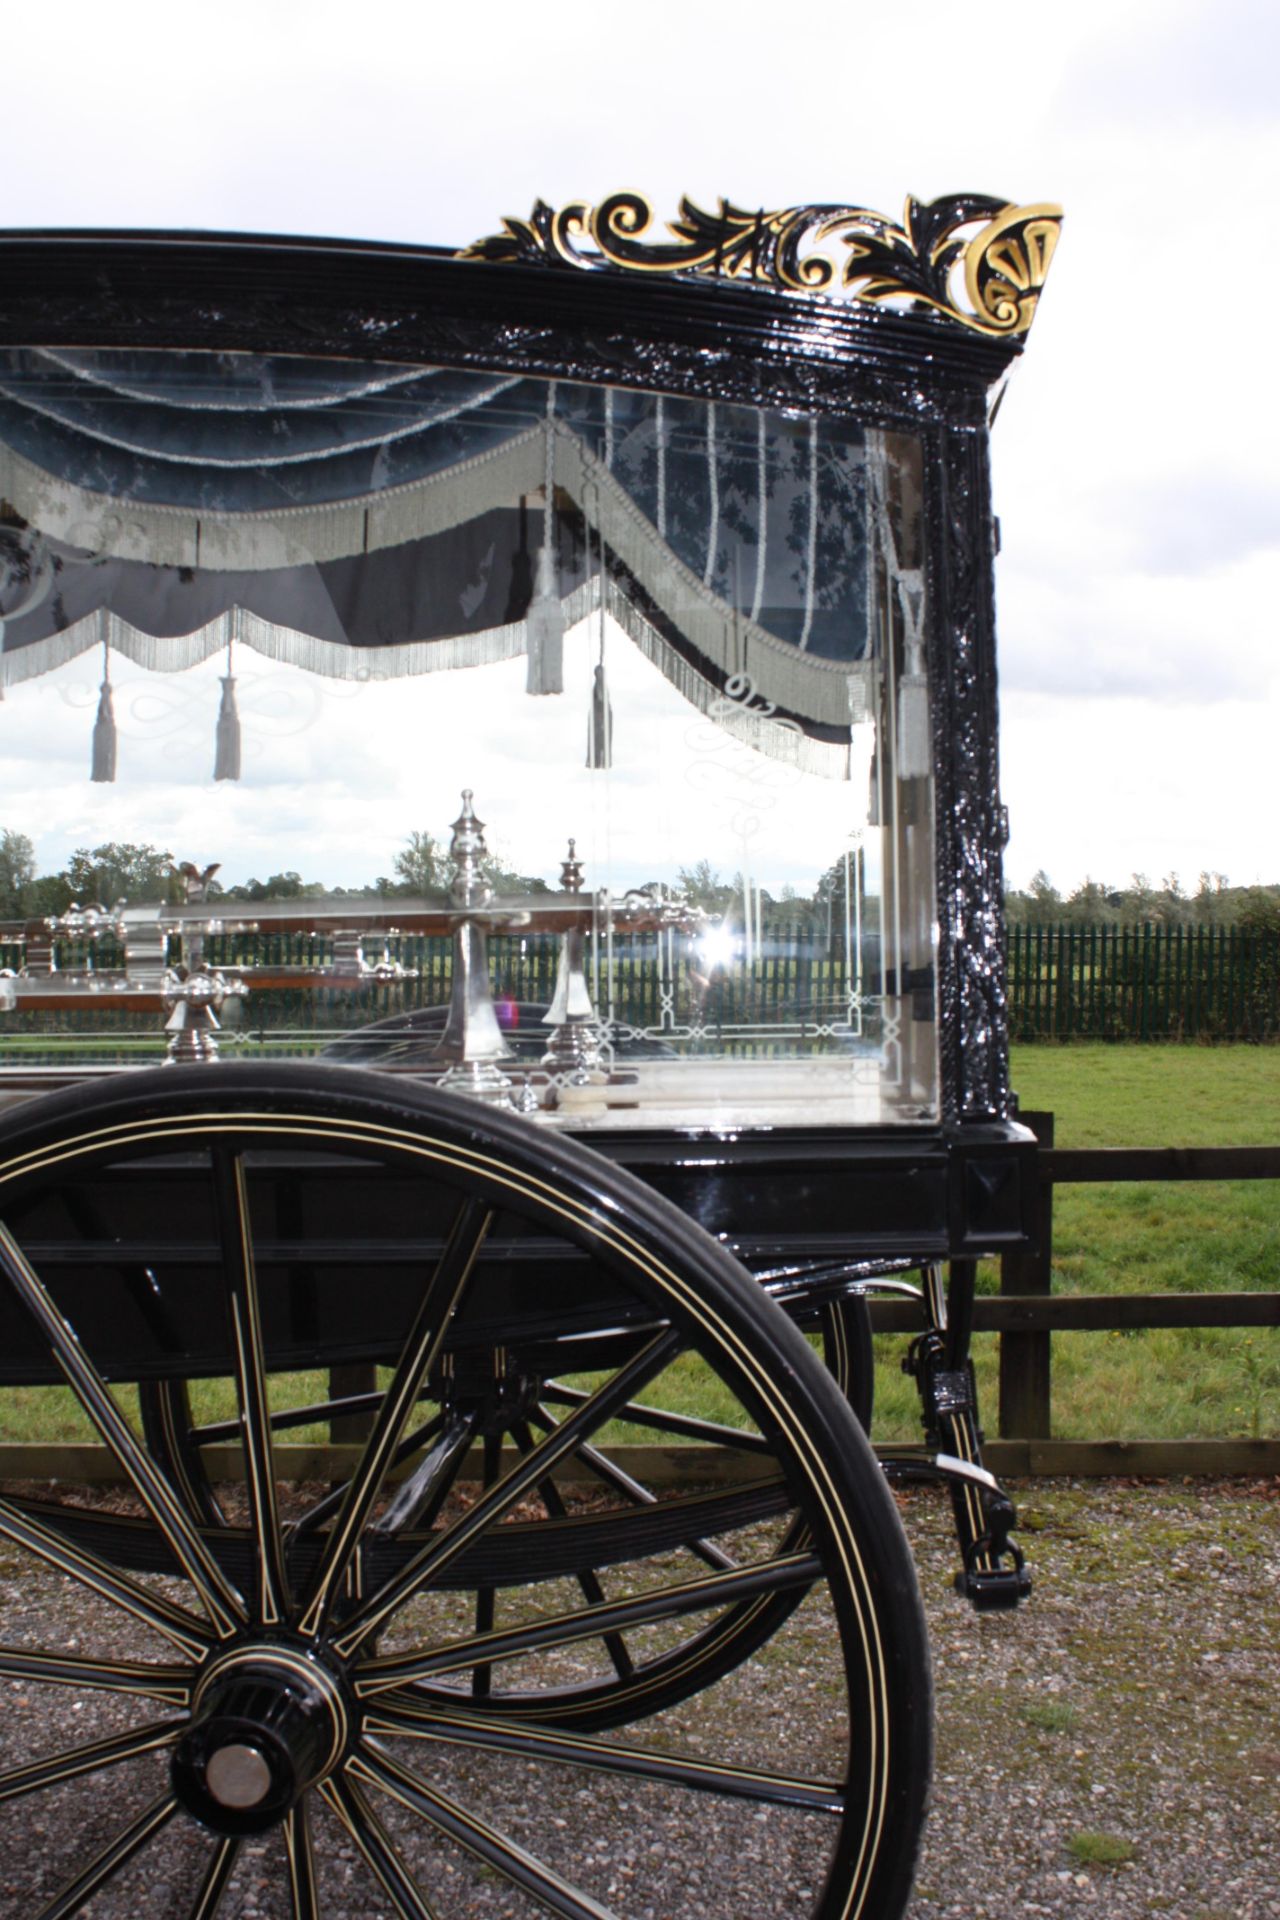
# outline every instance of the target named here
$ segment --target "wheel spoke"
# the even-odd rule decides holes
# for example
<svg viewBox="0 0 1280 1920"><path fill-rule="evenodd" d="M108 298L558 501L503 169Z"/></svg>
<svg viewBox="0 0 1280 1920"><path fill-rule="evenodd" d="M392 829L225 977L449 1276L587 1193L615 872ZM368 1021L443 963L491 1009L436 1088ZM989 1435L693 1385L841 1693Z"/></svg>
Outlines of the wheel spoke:
<svg viewBox="0 0 1280 1920"><path fill-rule="evenodd" d="M140 1385L139 1397L144 1437L150 1450L165 1461L177 1490L187 1504L188 1511L208 1525L224 1527L227 1523L201 1462L192 1429L189 1386L185 1380L172 1378ZM230 1437L239 1437L239 1422L230 1424Z"/></svg>
<svg viewBox="0 0 1280 1920"><path fill-rule="evenodd" d="M332 1601L340 1590L369 1513L377 1499L425 1375L439 1351L451 1317L470 1278L493 1219L493 1212L470 1198L461 1207L448 1242L425 1289L422 1302L392 1380L384 1396L375 1424L331 1535L300 1623L303 1632L316 1633L324 1627Z"/></svg>
<svg viewBox="0 0 1280 1920"><path fill-rule="evenodd" d="M289 1871L292 1902L292 1920L318 1920L319 1910L315 1864L310 1826L305 1801L291 1809L284 1823L284 1837Z"/></svg>
<svg viewBox="0 0 1280 1920"><path fill-rule="evenodd" d="M145 1506L185 1576L195 1588L218 1637L227 1638L245 1619L243 1606L182 1505L133 1432L103 1380L7 1228L0 1223L0 1269L39 1326L82 1407Z"/></svg>
<svg viewBox="0 0 1280 1920"><path fill-rule="evenodd" d="M461 1846L565 1920L614 1920L613 1912L570 1883L518 1845L386 1755L365 1748L350 1764L350 1771L378 1787L458 1842Z"/></svg>
<svg viewBox="0 0 1280 1920"><path fill-rule="evenodd" d="M236 1360L236 1385L254 1552L255 1619L265 1626L278 1626L288 1614L288 1592L276 1495L260 1307L243 1155L219 1145L212 1149L214 1197Z"/></svg>
<svg viewBox="0 0 1280 1920"><path fill-rule="evenodd" d="M450 1711L397 1696L371 1710L365 1722L366 1734L429 1739L590 1769L614 1775L647 1778L702 1792L837 1815L844 1811L844 1790L840 1784L786 1775L625 1746L501 1718L469 1710Z"/></svg>
<svg viewBox="0 0 1280 1920"><path fill-rule="evenodd" d="M81 1909L87 1901L161 1829L178 1809L178 1801L168 1793L158 1798L87 1867L42 1909L35 1920L67 1920Z"/></svg>
<svg viewBox="0 0 1280 1920"><path fill-rule="evenodd" d="M238 1837L226 1836L218 1842L193 1907L190 1920L214 1920L229 1882L242 1843Z"/></svg>
<svg viewBox="0 0 1280 1920"><path fill-rule="evenodd" d="M474 1631L478 1638L493 1631L496 1614L496 1593L492 1584L477 1584L474 1607ZM487 1493L500 1477L501 1433L487 1431L483 1437L483 1457L482 1484ZM492 1666L484 1662L473 1669L471 1683L472 1697L478 1699L488 1698L492 1689Z"/></svg>
<svg viewBox="0 0 1280 1920"><path fill-rule="evenodd" d="M211 1642L204 1624L196 1616L140 1586L86 1550L76 1547L56 1532L24 1514L6 1500L0 1499L0 1532L116 1604L175 1644L180 1650L198 1660L207 1650Z"/></svg>
<svg viewBox="0 0 1280 1920"><path fill-rule="evenodd" d="M93 1688L121 1694L151 1698L178 1706L189 1706L192 1688L190 1668L162 1667L140 1662L99 1660L42 1652L32 1654L20 1649L0 1646L0 1678L37 1681L48 1684Z"/></svg>
<svg viewBox="0 0 1280 1920"><path fill-rule="evenodd" d="M621 1493L636 1506L656 1506L658 1502L655 1495L598 1449L588 1444L576 1449L576 1456L586 1468L604 1483ZM710 1567L728 1571L738 1563L712 1542L700 1539L692 1539L686 1543L689 1551ZM554 1431L556 1423L540 1405L536 1412L537 1423L548 1433Z"/></svg>
<svg viewBox="0 0 1280 1920"><path fill-rule="evenodd" d="M80 1746L23 1766L0 1771L0 1801L18 1797L173 1744L185 1729L186 1720L178 1720L154 1724L90 1744Z"/></svg>
<svg viewBox="0 0 1280 1920"><path fill-rule="evenodd" d="M322 1784L319 1791L344 1826L403 1920L436 1920L435 1912L414 1882L388 1833L364 1795L352 1780L338 1774Z"/></svg>
<svg viewBox="0 0 1280 1920"><path fill-rule="evenodd" d="M591 1398L504 1476L494 1488L435 1542L429 1543L357 1610L336 1643L340 1653L347 1657L411 1593L455 1559L471 1541L497 1521L588 1434L607 1421L638 1384L661 1370L679 1350L679 1334L666 1328L595 1392Z"/></svg>
<svg viewBox="0 0 1280 1920"><path fill-rule="evenodd" d="M366 1662L356 1671L355 1684L358 1695L369 1696L413 1681L474 1666L478 1660L516 1657L565 1643L656 1623L660 1620L716 1608L764 1594L812 1584L822 1574L822 1562L813 1554L796 1552L728 1573L707 1575L693 1581L650 1589L625 1599L548 1617L488 1634L442 1644L426 1652L386 1656Z"/></svg>
<svg viewBox="0 0 1280 1920"><path fill-rule="evenodd" d="M634 1664L622 1634L612 1633L604 1636L604 1645L618 1677L626 1681L634 1672ZM566 1519L568 1510L552 1477L538 1482L538 1492L550 1519ZM603 1604L607 1597L595 1571L585 1570L577 1575L578 1584L588 1604ZM512 1428L513 1436L522 1452L528 1454L535 1445L530 1427L524 1422L516 1422Z"/></svg>
<svg viewBox="0 0 1280 1920"><path fill-rule="evenodd" d="M773 1452L772 1443L759 1433L632 1402L617 1411L619 1420L733 1450L769 1453ZM568 1387L557 1381L551 1381L542 1389L542 1399L554 1405L578 1406L588 1397L586 1390Z"/></svg>
<svg viewBox="0 0 1280 1920"><path fill-rule="evenodd" d="M495 1617L495 1591L490 1585L476 1588L474 1618L476 1637L483 1640L484 1636L492 1631ZM471 1693L474 1699L486 1699L492 1691L492 1663L481 1663L472 1670Z"/></svg>
<svg viewBox="0 0 1280 1920"><path fill-rule="evenodd" d="M25 1108L0 1127L0 1283L22 1321L9 1358L13 1379L67 1380L126 1494L71 1506L0 1492L0 1556L23 1557L51 1592L111 1605L110 1637L77 1647L29 1622L0 1623L0 1679L41 1707L122 1700L128 1712L0 1758L0 1791L29 1846L29 1813L60 1794L98 1807L28 1906L23 1920L82 1920L108 1905L144 1908L172 1848L186 1855L173 1906L187 1920L226 1920L252 1865L228 1801L254 1791L253 1729L277 1727L303 1796L281 1826L274 1894L282 1920L317 1920L331 1894L323 1843L337 1839L354 1867L355 1904L398 1920L491 1907L601 1920L629 1883L551 1821L559 1802L638 1807L655 1914L683 1914L689 1903L671 1819L695 1848L723 1823L800 1821L823 1861L794 1885L788 1848L736 1860L746 1908L887 1917L907 1900L928 1779L930 1681L912 1567L879 1466L810 1347L728 1255L651 1188L519 1120L419 1085L236 1063L220 1074L164 1074L86 1091L74 1110ZM839 1688L844 1752L791 1756L766 1728L755 1745L718 1739L711 1705L742 1684L767 1704L774 1648L783 1656L816 1603L827 1624L822 1664ZM370 1436L343 1453L333 1500L287 1502L272 1470L322 1398L329 1418L349 1413ZM619 1431L682 1444L720 1470L703 1492L669 1493L612 1442ZM663 1412L673 1364L704 1366L724 1390L711 1419ZM229 1413L248 1490L210 1514L201 1502ZM199 1425L188 1402L203 1375L236 1375L230 1402ZM452 1484L485 1426L493 1428L484 1483ZM193 1704L214 1749L241 1746L202 1783ZM280 1391L284 1371L311 1365L316 1390ZM554 1346L545 1422L537 1385Z"/></svg>
<svg viewBox="0 0 1280 1920"><path fill-rule="evenodd" d="M324 1423L336 1417L347 1417L377 1410L384 1398L380 1390L336 1398L271 1412L268 1422L273 1433L292 1427ZM198 1446L237 1440L240 1436L239 1420L234 1419L191 1427L189 1438Z"/></svg>

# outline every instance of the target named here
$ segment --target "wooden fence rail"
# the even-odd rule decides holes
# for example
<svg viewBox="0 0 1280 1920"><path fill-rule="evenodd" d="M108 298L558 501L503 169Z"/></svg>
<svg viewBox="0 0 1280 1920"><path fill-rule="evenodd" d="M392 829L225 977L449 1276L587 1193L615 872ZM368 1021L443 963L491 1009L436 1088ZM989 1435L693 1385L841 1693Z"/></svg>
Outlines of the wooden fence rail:
<svg viewBox="0 0 1280 1920"><path fill-rule="evenodd" d="M1246 1326L1280 1328L1280 1291L1077 1295L1052 1294L1053 1199L1056 1188L1066 1184L1280 1179L1280 1147L1056 1149L1052 1113L1021 1114L1040 1142L1038 1238L1034 1246L1005 1254L1001 1263L1001 1292L975 1301L974 1330L999 1333L999 1437L985 1448L995 1471L1010 1473L1280 1473L1280 1439L1116 1440L1063 1441L1051 1438L1051 1338L1053 1331ZM918 1328L918 1314L908 1302L875 1302L871 1320L876 1331L910 1331Z"/></svg>

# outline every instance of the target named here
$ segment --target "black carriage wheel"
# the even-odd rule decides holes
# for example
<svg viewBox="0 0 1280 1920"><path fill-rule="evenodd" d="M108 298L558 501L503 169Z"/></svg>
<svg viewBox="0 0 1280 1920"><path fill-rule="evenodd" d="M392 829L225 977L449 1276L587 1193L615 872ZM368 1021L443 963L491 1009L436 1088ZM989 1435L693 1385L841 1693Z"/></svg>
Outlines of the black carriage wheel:
<svg viewBox="0 0 1280 1920"><path fill-rule="evenodd" d="M472 1690L485 1696L492 1711L549 1720L584 1731L609 1730L697 1695L768 1641L803 1598L800 1589L765 1594L724 1610L708 1622L693 1621L684 1640L654 1657L635 1659L623 1633L605 1636L611 1670L595 1678L529 1692L495 1685L489 1668L476 1669ZM192 1415L188 1383L178 1376L139 1383L142 1424L148 1446L191 1507L217 1528L228 1525L207 1469L204 1449L233 1436L234 1419L199 1426ZM806 1316L819 1340L825 1366L865 1429L869 1423L872 1358L870 1328L864 1300L830 1301ZM551 1378L542 1385L534 1405L506 1416L482 1438L486 1474L504 1441L529 1455L538 1434L551 1435L561 1416L586 1400L586 1392ZM739 1453L746 1437L706 1419L633 1402L618 1409L617 1421L645 1433L658 1445L692 1444ZM741 1519L746 1501L738 1494L704 1496L695 1510L704 1531L690 1524L683 1550L694 1573L702 1566L728 1568L731 1560L715 1543L715 1535ZM610 1489L628 1506L641 1510L659 1505L661 1495L601 1449L585 1442L571 1450L570 1463L587 1484ZM273 1432L284 1432L330 1419L370 1418L377 1394L359 1393L341 1401L302 1403L272 1414ZM588 1603L602 1601L601 1575L617 1545L620 1526L599 1528L601 1565L575 1564L574 1577ZM572 1517L554 1478L546 1475L532 1489L550 1521L572 1525ZM779 1551L798 1551L808 1543L804 1523L798 1520L779 1544ZM480 1630L493 1606L493 1587L477 1589L476 1626ZM436 1441L448 1418L444 1412L421 1428L424 1448ZM461 1469L463 1449L457 1446L440 1478L440 1499L448 1493L447 1472ZM336 1509L339 1489L333 1489L322 1504Z"/></svg>
<svg viewBox="0 0 1280 1920"><path fill-rule="evenodd" d="M818 1325L827 1368L836 1380L864 1432L870 1434L873 1413L875 1357L869 1307L864 1295L851 1295L828 1303L819 1310Z"/></svg>
<svg viewBox="0 0 1280 1920"><path fill-rule="evenodd" d="M595 1156L463 1103L344 1070L224 1068L144 1075L22 1110L0 1129L0 1375L6 1384L64 1379L128 1485L133 1505L0 1498L0 1535L45 1577L95 1598L140 1641L66 1650L18 1623L0 1648L0 1674L45 1700L71 1685L134 1717L102 1737L0 1767L0 1804L117 1767L144 1795L32 1920L63 1920L140 1855L205 1830L185 1912L213 1920L252 1834L278 1832L293 1919L342 1910L324 1890L336 1831L398 1915L469 1914L474 1869L562 1916L716 1908L680 1881L709 1819L720 1841L728 1913L746 1911L733 1872L782 1874L750 1910L849 1919L898 1915L907 1897L927 1782L930 1708L927 1653L913 1571L892 1503L860 1429L804 1340L723 1250L656 1196ZM616 1411L663 1398L669 1377L695 1363L730 1401L758 1473L736 1491L640 1505L617 1494L597 1511L557 1514L559 1467L595 1443ZM685 1657L688 1619L731 1620L774 1594L791 1599L759 1675L712 1685L707 1705L659 1709L623 1742L581 1733L557 1714L583 1651L616 1671L619 1644L638 1669ZM270 1406L273 1374L373 1357L385 1370L369 1439L337 1505L295 1509L277 1478ZM185 1478L159 1469L137 1436L121 1381L233 1377L245 1479L230 1525L214 1526ZM435 1496L464 1441L421 1405L434 1378L513 1354L546 1391L545 1357L565 1358L565 1323L581 1364L552 1419L529 1388L512 1464L490 1444L483 1490L445 1505ZM766 1696L785 1656L824 1673L818 1718L791 1755ZM635 1888L598 1857L598 1825L583 1832L581 1780L594 1781L591 1820L651 1819L656 1839ZM493 1711L511 1673L522 1713ZM435 1418L434 1435L404 1454L409 1428ZM711 1542L711 1564L689 1573L691 1544ZM546 1512L531 1522L520 1505L542 1487ZM690 1829L689 1851L667 1851L680 1821Z"/></svg>

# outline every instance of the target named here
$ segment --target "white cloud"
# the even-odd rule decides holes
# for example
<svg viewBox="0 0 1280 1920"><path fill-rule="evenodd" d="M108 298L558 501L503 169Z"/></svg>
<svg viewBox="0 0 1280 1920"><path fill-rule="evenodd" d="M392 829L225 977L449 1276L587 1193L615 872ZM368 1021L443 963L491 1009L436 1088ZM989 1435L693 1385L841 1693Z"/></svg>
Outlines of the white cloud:
<svg viewBox="0 0 1280 1920"><path fill-rule="evenodd" d="M150 674L121 659L112 668L119 774L114 786L87 782L97 691L97 656L89 655L11 690L0 713L11 746L0 763L0 822L32 835L40 871L57 871L76 848L113 840L157 843L181 860L221 861L224 885L290 870L332 886L359 886L388 874L411 831L427 830L446 845L463 788L471 787L493 852L515 869L556 882L569 836L576 837L591 885L626 890L705 858L727 879L744 867L775 894L787 883L809 892L860 823L868 786L870 741L863 741L853 783L824 781L757 755L703 721L611 622L606 651L615 725L615 766L608 775L586 769L587 714L598 639L583 622L565 638L565 694L536 700L525 693L525 660L392 682L339 683L237 654L237 698L242 720L242 781L212 781L221 659L182 674Z"/></svg>
<svg viewBox="0 0 1280 1920"><path fill-rule="evenodd" d="M1103 571L1068 563L1055 572L1019 570L1002 580L1001 614L1004 690L1036 690L1105 700L1120 696L1146 703L1152 721L1162 723L1170 707L1183 703L1204 713L1221 703L1249 699L1266 703L1280 693L1280 656L1262 645L1280 595L1280 546L1193 573L1128 565Z"/></svg>
<svg viewBox="0 0 1280 1920"><path fill-rule="evenodd" d="M1190 703L1161 710L1155 725L1146 702L1128 696L1101 701L1018 692L1005 697L1002 756L1005 790L1011 799L1011 839L1005 862L1012 885L1025 886L1036 869L1043 867L1064 894L1087 875L1122 887L1139 870L1157 882L1175 871L1191 892L1201 871L1223 871L1235 885L1276 879L1274 806L1269 799L1275 755L1274 717L1262 703L1245 699L1220 703L1211 716Z"/></svg>
<svg viewBox="0 0 1280 1920"><path fill-rule="evenodd" d="M14 225L208 226L463 243L542 195L556 202L637 185L670 212L682 191L755 205L850 198L895 214L909 189L926 197L963 188L1063 201L1068 223L1043 305L993 438L993 469L1006 546L1000 566L1005 786L1028 867L1054 864L1059 884L1115 866L1119 833L1135 866L1197 866L1280 873L1252 826L1271 810L1267 740L1280 738L1276 634L1280 401L1269 334L1280 300L1280 262L1268 228L1268 183L1280 176L1277 17L1265 0L1090 0L1053 12L911 0L892 9L826 4L734 16L660 0L643 16L573 0L550 11L503 2L476 14L399 1L362 16L332 0L270 6L227 0L215 18L150 0L110 8L69 0L59 9L56 83L11 88L5 130L23 183L7 214ZM1211 768L1232 805L1206 808L1186 781L1165 781L1158 809L1130 791L1130 767L1167 765ZM1072 765L1087 740L1095 805L1066 813L1041 768ZM292 764L284 742L270 759L277 775Z"/></svg>

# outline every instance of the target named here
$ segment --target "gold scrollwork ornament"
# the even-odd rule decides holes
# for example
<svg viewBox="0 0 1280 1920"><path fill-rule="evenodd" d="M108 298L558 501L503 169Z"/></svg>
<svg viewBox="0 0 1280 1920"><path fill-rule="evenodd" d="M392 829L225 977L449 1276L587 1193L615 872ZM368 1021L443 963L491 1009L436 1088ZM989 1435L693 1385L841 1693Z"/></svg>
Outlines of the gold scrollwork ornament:
<svg viewBox="0 0 1280 1920"><path fill-rule="evenodd" d="M965 249L964 274L967 296L976 316L993 330L1011 334L1025 333L1030 326L1057 245L1062 217L1061 209L1050 203L1010 208L982 228Z"/></svg>
<svg viewBox="0 0 1280 1920"><path fill-rule="evenodd" d="M861 207L821 205L753 212L723 200L711 211L684 197L664 239L650 237L654 212L642 194L616 193L594 207L578 200L557 210L538 200L527 220L506 217L501 231L463 249L460 257L495 262L563 265L587 270L714 277L807 294L835 294L876 304L900 300L917 303L971 330L991 335L1021 335L1029 328L1056 245L1062 212L1049 202L1017 207L986 196L959 195L925 204L909 198L902 225ZM828 249L847 248L842 272ZM956 295L962 277L968 307Z"/></svg>

